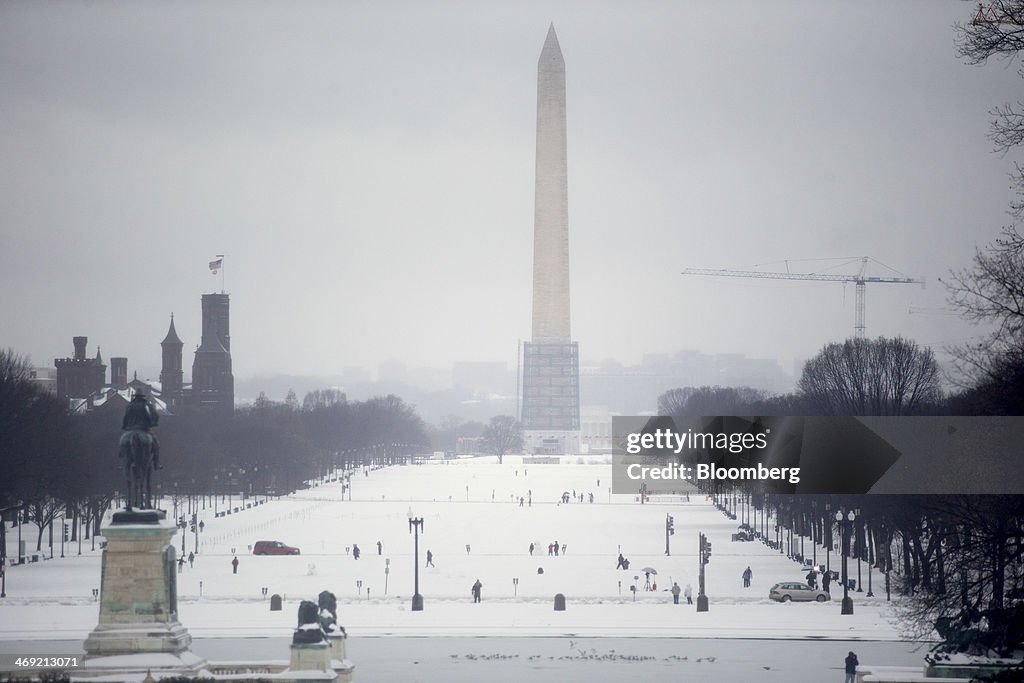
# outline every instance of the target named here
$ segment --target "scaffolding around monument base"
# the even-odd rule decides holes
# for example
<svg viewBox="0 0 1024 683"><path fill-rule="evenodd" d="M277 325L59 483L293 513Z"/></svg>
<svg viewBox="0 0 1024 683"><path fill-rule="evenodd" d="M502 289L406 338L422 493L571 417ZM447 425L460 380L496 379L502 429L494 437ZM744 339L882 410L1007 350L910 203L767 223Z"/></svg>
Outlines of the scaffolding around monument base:
<svg viewBox="0 0 1024 683"><path fill-rule="evenodd" d="M521 416L527 450L531 452L576 452L578 448L580 421L579 364L578 344L574 342L526 342L523 351L522 408Z"/></svg>

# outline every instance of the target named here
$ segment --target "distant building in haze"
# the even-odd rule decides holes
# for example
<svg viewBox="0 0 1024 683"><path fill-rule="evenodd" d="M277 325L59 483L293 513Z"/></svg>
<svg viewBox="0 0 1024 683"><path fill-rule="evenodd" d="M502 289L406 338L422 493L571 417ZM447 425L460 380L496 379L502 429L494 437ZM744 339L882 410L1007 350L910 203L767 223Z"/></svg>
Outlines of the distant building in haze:
<svg viewBox="0 0 1024 683"><path fill-rule="evenodd" d="M102 361L99 346L94 358L86 358L86 349L88 338L84 336L73 336L74 355L70 358L55 359L56 372L56 392L59 397L71 399L76 398L85 398L102 388L105 383L106 366Z"/></svg>
<svg viewBox="0 0 1024 683"><path fill-rule="evenodd" d="M202 333L200 346L196 350L193 364L191 391L186 401L199 407L232 413L234 405L234 382L230 349L229 296L225 293L218 294L206 294L202 296Z"/></svg>

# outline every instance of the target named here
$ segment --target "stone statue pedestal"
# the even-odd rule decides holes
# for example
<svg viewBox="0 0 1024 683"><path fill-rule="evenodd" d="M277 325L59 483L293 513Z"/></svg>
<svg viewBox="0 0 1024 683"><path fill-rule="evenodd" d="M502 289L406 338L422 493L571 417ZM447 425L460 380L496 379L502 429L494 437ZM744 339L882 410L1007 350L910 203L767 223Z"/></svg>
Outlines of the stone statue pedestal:
<svg viewBox="0 0 1024 683"><path fill-rule="evenodd" d="M319 643L295 644L290 645L290 663L289 670L293 673L299 671L331 671L330 662L331 656L330 645L324 641Z"/></svg>
<svg viewBox="0 0 1024 683"><path fill-rule="evenodd" d="M137 659L149 662L140 669L194 675L205 668L206 662L190 653L191 636L178 620L175 551L171 541L177 530L175 524L166 518L166 511L138 510L115 512L112 523L101 530L108 543L103 552L99 622L84 642L86 656L82 672L99 674L115 669L121 674L133 668L131 655L149 655Z"/></svg>
<svg viewBox="0 0 1024 683"><path fill-rule="evenodd" d="M331 665L338 676L337 683L348 683L352 681L355 667L354 663L347 659L346 645L347 635L341 633L333 634L327 634L327 641L330 646L330 653Z"/></svg>
<svg viewBox="0 0 1024 683"><path fill-rule="evenodd" d="M330 647L330 658L333 660L344 661L346 658L346 646L347 636L338 632L337 634L328 634L326 637Z"/></svg>

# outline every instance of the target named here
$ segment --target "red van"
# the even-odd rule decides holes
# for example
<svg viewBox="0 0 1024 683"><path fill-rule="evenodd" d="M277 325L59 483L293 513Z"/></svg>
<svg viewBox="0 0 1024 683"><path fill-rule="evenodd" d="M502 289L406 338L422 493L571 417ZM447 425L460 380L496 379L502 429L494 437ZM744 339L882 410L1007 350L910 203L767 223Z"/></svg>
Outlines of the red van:
<svg viewBox="0 0 1024 683"><path fill-rule="evenodd" d="M289 546L279 541L258 541L253 547L252 555L300 555L299 548Z"/></svg>

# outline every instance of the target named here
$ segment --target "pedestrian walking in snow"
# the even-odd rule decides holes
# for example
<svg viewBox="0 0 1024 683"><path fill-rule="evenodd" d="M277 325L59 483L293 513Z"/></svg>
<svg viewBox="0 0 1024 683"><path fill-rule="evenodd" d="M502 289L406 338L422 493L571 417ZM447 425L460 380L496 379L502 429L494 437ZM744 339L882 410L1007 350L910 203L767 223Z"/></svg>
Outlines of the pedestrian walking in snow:
<svg viewBox="0 0 1024 683"><path fill-rule="evenodd" d="M828 594L830 592L831 574L830 572L825 572L822 577L823 590Z"/></svg>
<svg viewBox="0 0 1024 683"><path fill-rule="evenodd" d="M178 564L178 574L182 573L184 564L186 560L185 560L184 556L180 557L179 557L177 562Z"/></svg>
<svg viewBox="0 0 1024 683"><path fill-rule="evenodd" d="M520 496L519 501L519 506L522 507L524 506L525 498Z"/></svg>
<svg viewBox="0 0 1024 683"><path fill-rule="evenodd" d="M382 555L382 542L379 540L376 545L377 545L378 555Z"/></svg>
<svg viewBox="0 0 1024 683"><path fill-rule="evenodd" d="M353 544L352 551L353 559L358 560L360 556L360 552L361 552L358 546L359 545Z"/></svg>
<svg viewBox="0 0 1024 683"><path fill-rule="evenodd" d="M562 553L563 556L566 552L567 544L563 543L561 547Z"/></svg>
<svg viewBox="0 0 1024 683"><path fill-rule="evenodd" d="M195 557L194 552L190 552L188 558L188 560L190 568L194 568L194 561Z"/></svg>
<svg viewBox="0 0 1024 683"><path fill-rule="evenodd" d="M625 569L625 560L624 556L620 553L618 556L617 565L616 564L616 569L621 569L619 568Z"/></svg>
<svg viewBox="0 0 1024 683"><path fill-rule="evenodd" d="M745 588L749 588L751 584L752 574L751 568L749 566L742 572L743 585Z"/></svg>
<svg viewBox="0 0 1024 683"><path fill-rule="evenodd" d="M470 544L466 544L465 548L466 548L467 555L470 554L471 547Z"/></svg>
<svg viewBox="0 0 1024 683"><path fill-rule="evenodd" d="M478 603L481 602L481 593L482 585L478 578L472 587L472 594L474 599L474 603Z"/></svg>
<svg viewBox="0 0 1024 683"><path fill-rule="evenodd" d="M427 548L426 555L426 562L425 567L434 567L433 560L433 555L431 551Z"/></svg>
<svg viewBox="0 0 1024 683"><path fill-rule="evenodd" d="M535 547L534 543L531 542L529 546L529 554L532 556L535 549Z"/></svg>
<svg viewBox="0 0 1024 683"><path fill-rule="evenodd" d="M687 584L683 592L688 604L693 604L692 595L693 590L691 585Z"/></svg>
<svg viewBox="0 0 1024 683"><path fill-rule="evenodd" d="M237 574L237 571L239 563L237 556L235 556L231 563L233 568L233 574Z"/></svg>
<svg viewBox="0 0 1024 683"><path fill-rule="evenodd" d="M671 592L673 596L673 600L674 604L679 604L679 597L682 590L676 581L672 585Z"/></svg>
<svg viewBox="0 0 1024 683"><path fill-rule="evenodd" d="M845 683L855 683L857 667L859 663L857 656L853 651L849 651L848 656L844 659L845 669Z"/></svg>
<svg viewBox="0 0 1024 683"><path fill-rule="evenodd" d="M812 568L806 576L808 586L813 589L816 589L817 577L815 572Z"/></svg>
<svg viewBox="0 0 1024 683"><path fill-rule="evenodd" d="M553 545L554 547L554 555L557 556L559 555L559 542L556 540Z"/></svg>
<svg viewBox="0 0 1024 683"><path fill-rule="evenodd" d="M554 553L553 552L553 546L550 542L547 548L549 557L550 555L551 557Z"/></svg>

